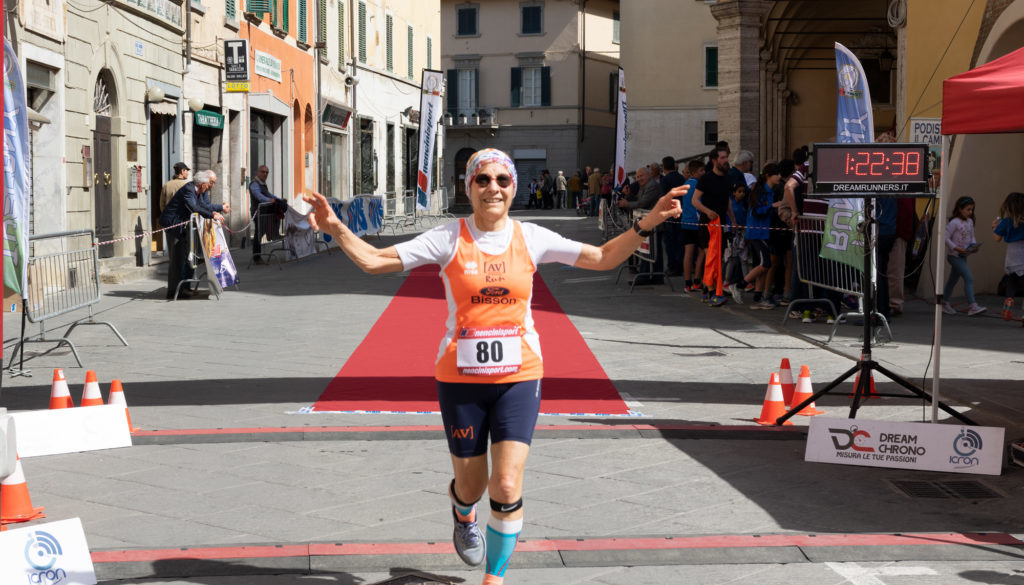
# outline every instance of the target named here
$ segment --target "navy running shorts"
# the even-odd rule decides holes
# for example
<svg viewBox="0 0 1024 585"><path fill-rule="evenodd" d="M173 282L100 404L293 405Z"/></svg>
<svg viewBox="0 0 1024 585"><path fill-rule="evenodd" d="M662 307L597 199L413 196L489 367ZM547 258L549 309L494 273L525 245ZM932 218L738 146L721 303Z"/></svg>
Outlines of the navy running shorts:
<svg viewBox="0 0 1024 585"><path fill-rule="evenodd" d="M438 396L443 423L451 454L457 457L470 457L486 454L488 446L488 437L494 443L510 440L530 445L538 416L541 398L541 380L532 380L505 384L437 382Z"/></svg>
<svg viewBox="0 0 1024 585"><path fill-rule="evenodd" d="M747 240L747 244L750 257L751 266L761 266L765 268L770 268L771 264L769 248L767 240Z"/></svg>
<svg viewBox="0 0 1024 585"><path fill-rule="evenodd" d="M699 234L699 229L691 229L685 228L681 230L682 236L682 245L694 245L698 244Z"/></svg>

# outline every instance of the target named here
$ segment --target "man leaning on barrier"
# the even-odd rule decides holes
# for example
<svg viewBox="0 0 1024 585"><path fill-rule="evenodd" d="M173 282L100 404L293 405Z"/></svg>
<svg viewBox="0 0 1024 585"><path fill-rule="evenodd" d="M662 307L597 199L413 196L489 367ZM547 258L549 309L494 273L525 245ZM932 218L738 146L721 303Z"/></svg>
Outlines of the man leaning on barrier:
<svg viewBox="0 0 1024 585"><path fill-rule="evenodd" d="M159 223L166 228L167 239L170 256L168 271L167 299L174 299L180 282L192 277L192 268L188 263L189 240L189 224L172 227L188 220L193 212L205 218L211 219L223 225L224 219L221 213L230 213L230 206L226 201L223 205L210 203L209 191L216 184L217 176L212 170L196 172L193 179L178 190L168 203L159 219ZM182 292L187 295L192 295L187 290Z"/></svg>
<svg viewBox="0 0 1024 585"><path fill-rule="evenodd" d="M288 206L287 202L271 193L266 182L269 175L269 168L265 165L260 165L257 170L255 179L251 182L249 188L251 209L250 213L256 222L252 244L253 263L262 265L261 248L261 240L268 226L277 226L277 220L283 218ZM274 205L263 205L270 203Z"/></svg>

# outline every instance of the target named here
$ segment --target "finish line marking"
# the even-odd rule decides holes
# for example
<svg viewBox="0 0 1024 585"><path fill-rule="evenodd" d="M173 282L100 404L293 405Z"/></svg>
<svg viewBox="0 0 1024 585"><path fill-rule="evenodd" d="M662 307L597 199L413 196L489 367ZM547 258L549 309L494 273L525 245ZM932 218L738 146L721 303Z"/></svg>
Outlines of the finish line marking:
<svg viewBox="0 0 1024 585"><path fill-rule="evenodd" d="M862 534L730 535L690 537L565 539L523 540L518 545L517 552L668 550L721 548L738 549L757 547L790 547L875 546L1024 545L1022 541L1007 533L922 533L918 534ZM96 551L91 553L93 563L148 562L191 559L246 559L296 557L452 554L455 550L450 542L411 542L407 543L338 543L225 547L170 548ZM830 567L842 576L865 575L865 570L847 563L830 563ZM875 575L897 574L872 569Z"/></svg>
<svg viewBox="0 0 1024 585"><path fill-rule="evenodd" d="M131 434L135 437L218 435L245 434L267 434L304 433L308 434L325 433L363 433L386 432L398 433L407 432L443 432L442 425L411 425L399 426L378 425L374 426L326 426L312 427L302 426L280 427L256 427L189 429L141 430ZM783 427L752 425L626 424L580 424L576 425L536 425L535 431L604 431L611 430L634 431L696 431L731 432L756 431L761 432L802 433L807 429L799 426Z"/></svg>

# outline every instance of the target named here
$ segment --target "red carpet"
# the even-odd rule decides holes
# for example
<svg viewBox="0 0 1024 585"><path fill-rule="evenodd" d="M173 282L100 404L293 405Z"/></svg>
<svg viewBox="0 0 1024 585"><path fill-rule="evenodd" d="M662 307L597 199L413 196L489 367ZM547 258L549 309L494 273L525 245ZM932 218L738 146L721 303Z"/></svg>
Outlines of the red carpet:
<svg viewBox="0 0 1024 585"><path fill-rule="evenodd" d="M436 266L412 271L384 312L366 337L312 407L304 412L437 412L436 386L433 376L434 363L444 330L446 310L442 284ZM539 275L535 275L533 309L535 324L541 339L545 370L542 386L541 412L545 414L576 414L627 415L631 413L600 365Z"/></svg>

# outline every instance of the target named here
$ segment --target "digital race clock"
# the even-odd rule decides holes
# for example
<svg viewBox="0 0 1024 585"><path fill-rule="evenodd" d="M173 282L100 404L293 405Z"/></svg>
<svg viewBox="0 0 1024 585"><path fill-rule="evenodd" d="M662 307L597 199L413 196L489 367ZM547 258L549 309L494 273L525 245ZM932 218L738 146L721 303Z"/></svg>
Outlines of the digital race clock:
<svg viewBox="0 0 1024 585"><path fill-rule="evenodd" d="M812 176L814 183L814 192L819 194L870 193L881 195L895 195L926 192L928 188L928 150L926 144L870 143L815 143Z"/></svg>

